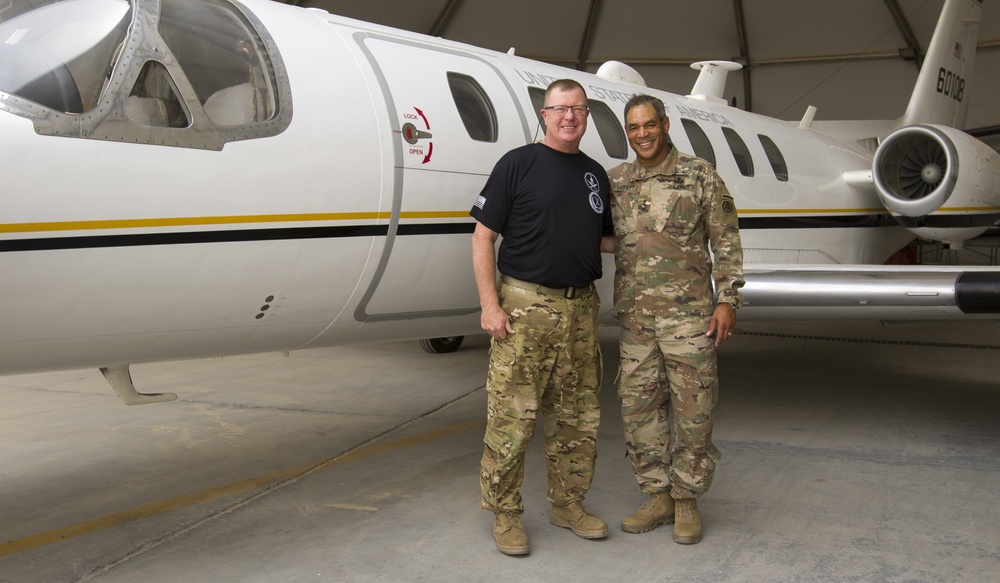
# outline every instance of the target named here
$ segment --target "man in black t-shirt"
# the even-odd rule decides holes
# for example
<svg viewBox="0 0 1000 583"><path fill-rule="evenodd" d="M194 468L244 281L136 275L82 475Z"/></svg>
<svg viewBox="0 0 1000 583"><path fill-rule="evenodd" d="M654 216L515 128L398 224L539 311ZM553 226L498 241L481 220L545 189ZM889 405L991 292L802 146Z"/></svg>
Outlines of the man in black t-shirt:
<svg viewBox="0 0 1000 583"><path fill-rule="evenodd" d="M579 150L589 111L585 91L577 81L565 79L550 84L541 113L546 131L544 141L514 149L499 160L470 213L478 221L473 237L473 265L482 308L481 327L493 337L487 381L488 416L481 470L482 507L494 513L494 534L498 551L513 555L528 554L529 544L519 516L524 510L519 488L523 481L525 448L533 435L537 411L543 413L551 522L589 540L608 536L607 523L589 513L582 502L593 478L599 417L598 391L601 383L601 360L597 337L599 300L593 281L601 276L601 250L613 251L614 243L610 213L608 176L600 165ZM504 235L497 258L494 246L499 235ZM498 291L496 279L497 268L502 275Z"/></svg>

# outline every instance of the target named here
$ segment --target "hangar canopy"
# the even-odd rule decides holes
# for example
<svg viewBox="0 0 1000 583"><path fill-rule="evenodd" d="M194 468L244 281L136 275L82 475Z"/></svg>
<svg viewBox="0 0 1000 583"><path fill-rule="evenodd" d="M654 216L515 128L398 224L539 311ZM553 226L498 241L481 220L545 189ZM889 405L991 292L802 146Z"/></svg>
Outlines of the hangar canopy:
<svg viewBox="0 0 1000 583"><path fill-rule="evenodd" d="M701 60L733 60L745 66L729 76L724 96L738 108L786 120L800 120L809 104L818 107L816 119L894 119L902 115L944 0L838 0L834 1L768 0L504 0L282 0L286 3L319 8L332 13L458 41L504 52L512 48L521 56L594 73L607 60L623 61L636 69L651 87L681 94L689 93L698 74L689 65ZM979 43L966 127L986 137L994 147L1000 146L1000 8L996 2L983 3Z"/></svg>

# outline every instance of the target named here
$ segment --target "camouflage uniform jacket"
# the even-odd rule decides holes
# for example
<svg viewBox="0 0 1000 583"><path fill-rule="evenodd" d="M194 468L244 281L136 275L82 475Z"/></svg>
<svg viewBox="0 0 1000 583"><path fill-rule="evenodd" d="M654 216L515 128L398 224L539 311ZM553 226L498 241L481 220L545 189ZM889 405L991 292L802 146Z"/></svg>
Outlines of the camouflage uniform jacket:
<svg viewBox="0 0 1000 583"><path fill-rule="evenodd" d="M734 201L725 184L710 164L699 158L679 152L671 143L670 155L655 168L647 169L638 162L624 163L608 171L612 186L611 204L616 243L615 307L619 313L634 313L650 316L710 317L714 310L712 282L718 292L718 300L739 307L742 300L739 288L743 286L743 256Z"/></svg>

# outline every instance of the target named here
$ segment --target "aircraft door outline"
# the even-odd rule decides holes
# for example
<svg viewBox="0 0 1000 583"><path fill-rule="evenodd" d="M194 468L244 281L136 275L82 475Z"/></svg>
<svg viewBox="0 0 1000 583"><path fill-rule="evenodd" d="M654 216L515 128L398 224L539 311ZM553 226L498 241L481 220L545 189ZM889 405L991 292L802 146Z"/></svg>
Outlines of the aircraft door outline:
<svg viewBox="0 0 1000 583"><path fill-rule="evenodd" d="M392 262L394 248L398 254L419 254L422 247L427 245L428 257L435 256L433 239L449 235L471 235L475 224L468 215L468 210L497 159L508 150L532 141L523 107L508 79L494 64L475 54L399 38L365 32L355 32L354 40L371 66L383 95L392 129L393 180L391 198L390 218L385 244L370 282L355 311L355 320L364 323L471 315L480 311L472 273L471 257L455 257L451 263L464 262L460 265L449 265L438 256L434 265L424 266L421 277L426 280L423 286L412 286L400 273L413 266L398 257ZM475 94L474 85L494 109L492 124L497 131L495 140L485 139L469 124L475 124L454 106L458 90L466 99ZM409 183L413 192L426 191L426 183L435 181L439 173L461 178L464 199L447 204L446 195L437 200L414 200L405 196ZM407 76L407 60L395 58L404 49L411 60L415 49L426 51L424 58L441 66L432 68L442 78L426 79L428 67L420 68L426 78L415 80ZM458 276L466 290L456 290L454 285L434 282L435 276L427 274L428 268L438 270L440 276ZM400 300L395 306L382 301L383 296L400 296L398 286L406 285L413 298ZM421 235L403 247L395 246L399 235ZM434 223L400 224L402 219L439 219ZM510 133L515 117L521 131ZM427 300L438 301L441 305L425 306ZM432 288L441 285L440 294ZM437 99L429 98L438 90ZM448 303L449 299L466 304Z"/></svg>

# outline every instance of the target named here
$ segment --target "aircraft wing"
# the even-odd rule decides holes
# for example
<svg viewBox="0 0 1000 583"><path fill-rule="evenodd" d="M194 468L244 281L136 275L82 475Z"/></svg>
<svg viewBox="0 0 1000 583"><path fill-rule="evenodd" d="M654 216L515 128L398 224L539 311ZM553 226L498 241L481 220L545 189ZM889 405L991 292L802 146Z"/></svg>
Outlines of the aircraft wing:
<svg viewBox="0 0 1000 583"><path fill-rule="evenodd" d="M1000 318L1000 271L993 267L934 265L846 265L775 265L755 265L745 271L744 307L740 312L741 319L877 319L886 320Z"/></svg>

